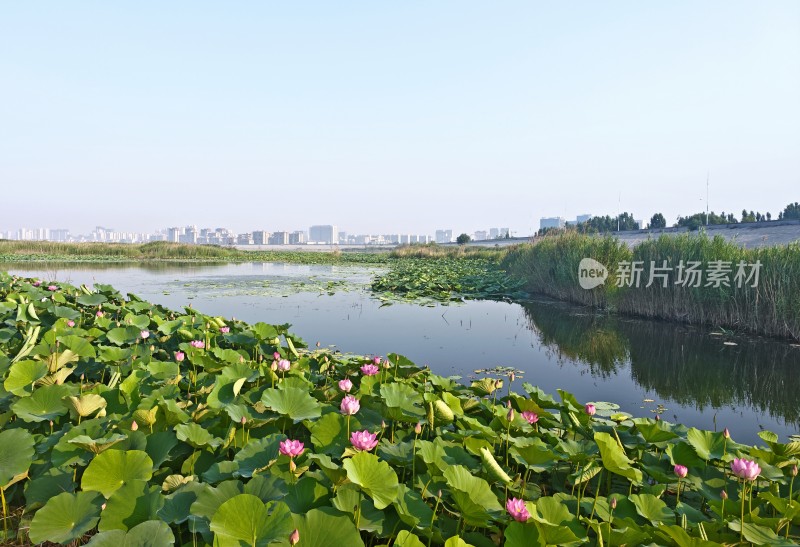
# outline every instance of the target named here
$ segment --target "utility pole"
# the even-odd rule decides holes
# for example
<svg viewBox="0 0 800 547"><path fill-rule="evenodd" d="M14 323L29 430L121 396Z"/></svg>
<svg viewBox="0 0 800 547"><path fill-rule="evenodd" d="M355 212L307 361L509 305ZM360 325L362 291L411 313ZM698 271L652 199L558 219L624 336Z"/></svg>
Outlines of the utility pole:
<svg viewBox="0 0 800 547"><path fill-rule="evenodd" d="M618 196L618 213L617 218L618 216L618 227L617 232L621 231L620 230L620 219L621 199L621 191Z"/></svg>
<svg viewBox="0 0 800 547"><path fill-rule="evenodd" d="M710 171L708 171L707 174L707 186L706 207L706 224L708 227L709 223L709 200L708 202L709 196L709 187Z"/></svg>

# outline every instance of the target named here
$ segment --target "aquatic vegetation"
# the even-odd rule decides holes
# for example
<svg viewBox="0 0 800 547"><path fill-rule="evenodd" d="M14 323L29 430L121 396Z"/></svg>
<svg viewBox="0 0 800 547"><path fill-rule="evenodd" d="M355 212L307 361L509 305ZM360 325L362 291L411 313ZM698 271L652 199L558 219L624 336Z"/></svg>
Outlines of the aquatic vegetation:
<svg viewBox="0 0 800 547"><path fill-rule="evenodd" d="M666 235L640 243L631 249L614 237L597 237L569 233L545 238L532 245L522 245L510 250L500 263L510 274L525 280L524 287L528 291L590 306L644 317L729 328L772 336L800 339L800 304L797 299L800 289L800 244L746 249L719 236L711 238L702 233L671 237ZM581 288L579 281L579 265L584 258L594 259L607 268L609 276L605 283L588 290ZM638 275L640 283L619 285L620 264L634 264L642 268ZM688 265L697 263L697 273L689 284ZM718 284L709 273L714 265L719 268ZM759 264L757 281L750 265Z"/></svg>
<svg viewBox="0 0 800 547"><path fill-rule="evenodd" d="M395 353L380 360L310 348L285 325L252 324L205 315L195 309L169 310L99 284L93 289L57 284L57 291L0 273L0 485L5 543L196 545L431 545L488 547L498 545L714 545L747 542L759 545L794 545L800 537L800 499L794 487L800 453L800 438L782 442L773 432L761 431L762 446L741 445L727 435L619 412L617 405L598 401L581 402L564 390L556 398L525 382L523 394L504 390L500 381L489 377L463 385L458 378L441 377ZM361 367L377 367L371 376Z"/></svg>
<svg viewBox="0 0 800 547"><path fill-rule="evenodd" d="M384 303L390 304L394 301L410 301L426 303L440 303L459 302L465 299L498 299L522 297L526 294L521 289L522 281L513 278L494 261L480 258L408 258L398 260L392 264L389 272L374 279L370 287Z"/></svg>

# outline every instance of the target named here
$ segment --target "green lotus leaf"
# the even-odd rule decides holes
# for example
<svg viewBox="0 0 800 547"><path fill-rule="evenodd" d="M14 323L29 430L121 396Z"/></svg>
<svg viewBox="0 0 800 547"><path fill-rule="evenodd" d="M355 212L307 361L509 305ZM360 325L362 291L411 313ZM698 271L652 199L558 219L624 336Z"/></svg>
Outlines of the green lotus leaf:
<svg viewBox="0 0 800 547"><path fill-rule="evenodd" d="M157 330L161 333L165 335L171 335L179 329L184 326L185 322L181 319L176 320L163 322L159 325Z"/></svg>
<svg viewBox="0 0 800 547"><path fill-rule="evenodd" d="M250 477L266 468L277 459L279 452L279 443L287 437L281 434L273 434L260 439L252 440L241 450L235 455L234 460L238 464L239 468L236 474L243 477Z"/></svg>
<svg viewBox="0 0 800 547"><path fill-rule="evenodd" d="M69 396L64 400L72 412L78 416L85 417L89 416L103 409L107 406L107 401L99 395L93 394L85 394L78 397L74 396Z"/></svg>
<svg viewBox="0 0 800 547"><path fill-rule="evenodd" d="M393 545L396 547L425 547L425 543L422 542L419 537L412 533L406 530L401 530L396 537Z"/></svg>
<svg viewBox="0 0 800 547"><path fill-rule="evenodd" d="M48 385L36 389L31 396L22 398L11 405L11 410L22 420L28 422L37 422L55 420L60 416L66 414L68 410L62 399L67 396L71 391L69 387L62 385Z"/></svg>
<svg viewBox="0 0 800 547"><path fill-rule="evenodd" d="M650 494L636 494L629 496L630 501L634 504L638 513L643 517L651 522L655 526L669 521L674 522L675 518L674 512L660 499Z"/></svg>
<svg viewBox="0 0 800 547"><path fill-rule="evenodd" d="M789 547L798 545L796 543L776 535L774 531L764 526L761 526L753 523L745 522L743 526L739 520L728 522L728 528L738 533L742 530L745 540L756 545L781 546Z"/></svg>
<svg viewBox="0 0 800 547"><path fill-rule="evenodd" d="M189 520L193 527L199 530L206 530L210 532L209 524L212 518L220 506L226 501L242 493L243 491L243 486L241 482L233 480L224 482L219 485L215 488L207 485L201 490L196 491L197 500L192 503L190 510Z"/></svg>
<svg viewBox="0 0 800 547"><path fill-rule="evenodd" d="M155 433L147 435L146 446L145 450L152 460L155 468L160 467L162 463L168 459L170 452L178 443L175 433L171 431L160 431Z"/></svg>
<svg viewBox="0 0 800 547"><path fill-rule="evenodd" d="M458 536L453 536L446 540L443 547L474 547L473 545L466 542Z"/></svg>
<svg viewBox="0 0 800 547"><path fill-rule="evenodd" d="M237 547L242 546L263 547L276 540L285 539L292 533L293 529L289 508L282 502L272 502L264 503L254 495L248 494L239 494L221 504L211 520L210 529L215 533L215 542L221 547Z"/></svg>
<svg viewBox="0 0 800 547"><path fill-rule="evenodd" d="M134 326L128 326L124 327L119 327L109 330L106 335L107 339L114 344L118 346L121 346L125 344L130 344L134 342L140 337L141 329Z"/></svg>
<svg viewBox="0 0 800 547"><path fill-rule="evenodd" d="M83 306L87 306L92 307L100 305L108 301L107 297L102 294L96 293L90 294L83 294L76 298L77 303Z"/></svg>
<svg viewBox="0 0 800 547"><path fill-rule="evenodd" d="M34 510L39 507L44 505L47 501L59 494L66 492L74 492L76 486L73 480L73 472L68 468L51 468L44 473L31 480L26 486L25 491L25 498L28 510Z"/></svg>
<svg viewBox="0 0 800 547"><path fill-rule="evenodd" d="M358 486L366 493L373 498L376 509L381 510L394 502L398 496L398 478L395 472L386 462L382 461L374 454L362 451L357 453L352 457L343 461L343 466L347 472L347 476L350 481Z"/></svg>
<svg viewBox="0 0 800 547"><path fill-rule="evenodd" d="M641 483L643 476L641 470L632 467L632 463L624 451L610 434L602 432L596 432L594 438L600 450L603 466L609 471L616 474L621 475L637 483Z"/></svg>
<svg viewBox="0 0 800 547"><path fill-rule="evenodd" d="M141 523L151 520L157 520L157 513L165 502L158 486L148 486L147 481L137 479L127 483L112 494L106 503L106 507L103 511L98 528L101 532L109 530L129 530Z"/></svg>
<svg viewBox="0 0 800 547"><path fill-rule="evenodd" d="M132 348L123 348L112 346L102 346L98 346L100 360L106 363L112 363L125 361L131 357L132 353Z"/></svg>
<svg viewBox="0 0 800 547"><path fill-rule="evenodd" d="M497 389L495 380L491 378L484 378L478 381L473 381L471 384L471 389L477 394L481 396L489 395Z"/></svg>
<svg viewBox="0 0 800 547"><path fill-rule="evenodd" d="M709 431L702 431L695 428L690 428L687 433L686 437L688 442L695 450L698 456L705 460L716 459L722 458L727 440L722 432L717 433Z"/></svg>
<svg viewBox="0 0 800 547"><path fill-rule="evenodd" d="M12 365L4 382L4 386L5 390L21 397L32 394L33 389L33 383L47 375L49 371L46 363L40 361L22 360Z"/></svg>
<svg viewBox="0 0 800 547"><path fill-rule="evenodd" d="M201 483L192 481L188 483L173 493L164 497L164 504L158 511L158 517L165 522L173 524L180 524L186 521L190 516L192 504L197 500L198 494L207 487Z"/></svg>
<svg viewBox="0 0 800 547"><path fill-rule="evenodd" d="M58 339L62 345L71 351L82 359L96 358L96 352L90 341L83 337L74 335L59 336Z"/></svg>
<svg viewBox="0 0 800 547"><path fill-rule="evenodd" d="M174 429L177 436L178 440L185 442L195 448L201 448L205 446L216 447L222 443L221 439L215 437L200 425L193 422L191 423L178 425Z"/></svg>
<svg viewBox="0 0 800 547"><path fill-rule="evenodd" d="M465 522L473 526L486 527L490 521L501 513L502 508L495 495L491 490L488 483L484 480L471 474L468 469L462 466L451 466L445 470L444 475L448 485L451 489L451 495L456 503Z"/></svg>
<svg viewBox="0 0 800 547"><path fill-rule="evenodd" d="M151 319L146 315L139 315L128 313L124 319L124 323L130 325L137 327L140 331L149 327Z"/></svg>
<svg viewBox="0 0 800 547"><path fill-rule="evenodd" d="M341 456L345 448L350 445L347 433L346 417L339 412L329 412L311 424L311 441L316 451L322 453L334 456ZM361 429L361 425L356 416L351 416L350 421L350 431L356 431Z"/></svg>
<svg viewBox="0 0 800 547"><path fill-rule="evenodd" d="M259 322L251 326L252 332L257 336L259 340L264 341L268 341L273 339L279 336L278 330L274 325L270 325L262 322Z"/></svg>
<svg viewBox="0 0 800 547"><path fill-rule="evenodd" d="M546 543L541 539L537 528L534 522L522 523L514 521L507 526L504 532L505 540L504 547L546 547Z"/></svg>
<svg viewBox="0 0 800 547"><path fill-rule="evenodd" d="M155 520L149 520L135 526L126 532L122 530L111 530L100 533L96 535L87 543L87 547L148 547L173 545L175 541L174 534L167 523Z"/></svg>
<svg viewBox="0 0 800 547"><path fill-rule="evenodd" d="M426 415L421 405L423 404L423 399L420 393L412 387L403 383L394 382L380 385L380 393L384 403L389 408L389 417L395 419L406 418L412 420L416 420Z"/></svg>
<svg viewBox="0 0 800 547"><path fill-rule="evenodd" d="M291 485L284 500L293 513L304 513L311 509L324 505L329 505L330 491L315 478L306 475L295 484Z"/></svg>
<svg viewBox="0 0 800 547"><path fill-rule="evenodd" d="M337 491L337 495L332 501L332 505L341 512L354 514L357 506L359 511L358 518L358 525L359 529L378 534L379 537L385 535L385 524L392 512L380 511L376 509L373 502L361 494L357 489L350 487L342 487Z"/></svg>
<svg viewBox="0 0 800 547"><path fill-rule="evenodd" d="M91 492L80 492L76 494L64 492L50 499L35 515L31 523L29 531L29 539L35 544L48 542L65 544L77 540L97 525L103 500L99 494Z"/></svg>
<svg viewBox="0 0 800 547"><path fill-rule="evenodd" d="M261 402L267 407L280 414L287 416L296 423L303 420L319 418L321 414L321 406L319 402L309 394L307 390L295 387L288 387L281 389L268 389L264 391L261 398Z"/></svg>
<svg viewBox="0 0 800 547"><path fill-rule="evenodd" d="M118 443L128 438L127 435L118 433L113 434L109 433L101 438L93 439L86 435L80 435L68 441L69 443L77 445L97 455Z"/></svg>
<svg viewBox="0 0 800 547"><path fill-rule="evenodd" d="M32 462L35 451L34 448L35 441L33 436L24 429L10 429L0 432L0 488L5 489L16 478L27 473Z"/></svg>
<svg viewBox="0 0 800 547"><path fill-rule="evenodd" d="M123 451L119 450L106 450L95 457L84 472L81 483L83 490L99 491L107 498L126 484L139 479L148 480L152 477L153 463L146 452L138 450Z"/></svg>
<svg viewBox="0 0 800 547"><path fill-rule="evenodd" d="M140 425L152 426L156 424L159 408L160 407L156 406L148 410L144 409L136 410L133 415L133 419Z"/></svg>
<svg viewBox="0 0 800 547"><path fill-rule="evenodd" d="M433 511L423 499L419 492L410 489L404 484L400 484L398 488L398 496L393 505L401 520L409 526L415 527L421 524L426 525L430 522L433 515Z"/></svg>
<svg viewBox="0 0 800 547"><path fill-rule="evenodd" d="M328 547L333 546L364 547L364 542L350 517L342 514L331 507L313 509L304 515L292 515L294 526L298 531L300 542L297 546L308 547Z"/></svg>

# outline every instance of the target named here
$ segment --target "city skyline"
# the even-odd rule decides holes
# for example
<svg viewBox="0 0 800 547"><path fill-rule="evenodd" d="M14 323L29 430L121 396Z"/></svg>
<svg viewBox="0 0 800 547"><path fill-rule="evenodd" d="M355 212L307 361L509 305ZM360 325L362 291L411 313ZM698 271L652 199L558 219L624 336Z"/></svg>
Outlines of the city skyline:
<svg viewBox="0 0 800 547"><path fill-rule="evenodd" d="M393 230L432 233L443 225L467 232L473 224L509 226L516 233L534 233L540 217L574 218L590 205L596 215L627 211L644 220L659 211L668 219L706 210L706 179L710 174L710 208L716 211L770 210L798 200L800 172L800 3L792 1L620 2L611 5L585 1L569 4L511 1L500 6L476 2L406 3L402 5L248 4L231 7L208 2L133 5L65 4L46 0L39 3L5 3L0 8L0 69L5 77L0 92L0 148L1 228L27 225L34 216L85 233L99 223L142 232L156 226L191 224L198 216L240 232L260 223L286 227L323 217L357 234Z"/></svg>

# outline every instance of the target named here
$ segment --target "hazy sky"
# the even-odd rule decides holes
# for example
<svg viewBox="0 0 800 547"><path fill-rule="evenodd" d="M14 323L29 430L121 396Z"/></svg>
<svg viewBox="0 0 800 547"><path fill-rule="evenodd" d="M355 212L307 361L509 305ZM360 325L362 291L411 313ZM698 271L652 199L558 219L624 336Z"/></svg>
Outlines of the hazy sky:
<svg viewBox="0 0 800 547"><path fill-rule="evenodd" d="M283 2L5 2L0 5L0 231L20 227L66 227L84 233L96 225L143 232L170 225L226 226L238 231L303 229L314 223L333 223L351 233L432 232L439 227L459 232L505 225L522 235L537 228L540 216L616 213L620 193L622 208L643 219L662 211L670 223L677 215L704 210L706 172L711 171L711 209L739 213L744 208L778 213L787 203L800 200L800 5L799 1L539 2L526 1Z"/></svg>

